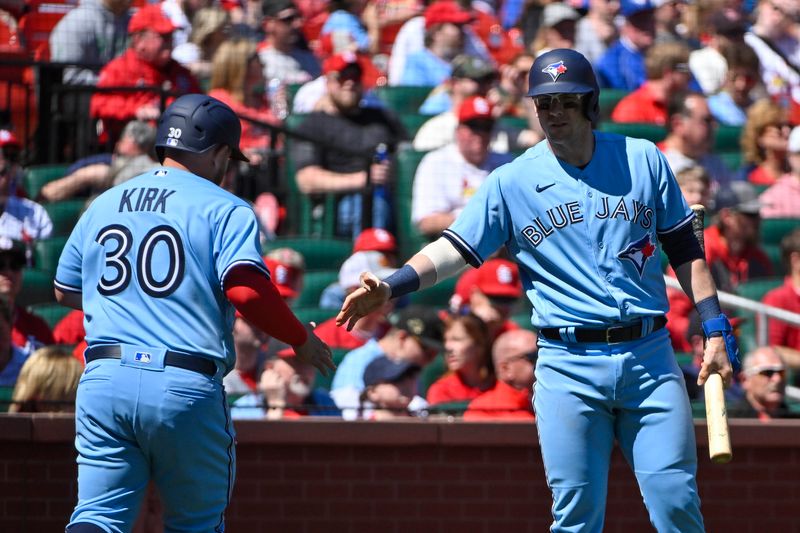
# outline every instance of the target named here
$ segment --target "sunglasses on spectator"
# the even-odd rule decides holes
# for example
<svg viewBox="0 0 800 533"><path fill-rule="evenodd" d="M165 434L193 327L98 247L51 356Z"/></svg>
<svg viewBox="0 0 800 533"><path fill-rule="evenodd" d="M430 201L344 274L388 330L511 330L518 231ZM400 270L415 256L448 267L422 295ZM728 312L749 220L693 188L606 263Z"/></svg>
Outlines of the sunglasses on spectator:
<svg viewBox="0 0 800 533"><path fill-rule="evenodd" d="M0 271L6 270L19 271L23 268L25 264L24 260L19 258L6 256L0 256Z"/></svg>
<svg viewBox="0 0 800 533"><path fill-rule="evenodd" d="M518 360L526 360L533 364L536 362L538 356L538 352L532 351L524 354L520 354L516 356L512 357L507 360L509 362L514 362Z"/></svg>
<svg viewBox="0 0 800 533"><path fill-rule="evenodd" d="M295 12L290 13L275 17L280 21L288 24L293 22L299 18L299 14Z"/></svg>
<svg viewBox="0 0 800 533"><path fill-rule="evenodd" d="M760 375L770 379L776 374L777 374L784 379L786 371L784 367L756 367L747 372L751 375Z"/></svg>
<svg viewBox="0 0 800 533"><path fill-rule="evenodd" d="M357 83L361 83L362 79L362 73L359 67L355 66L349 66L338 72L334 72L334 78L341 82L350 81Z"/></svg>
<svg viewBox="0 0 800 533"><path fill-rule="evenodd" d="M534 102L539 110L548 112L555 103L559 103L562 108L566 110L571 109L580 109L582 104L582 95L578 94L554 94L550 95L543 95L534 97Z"/></svg>

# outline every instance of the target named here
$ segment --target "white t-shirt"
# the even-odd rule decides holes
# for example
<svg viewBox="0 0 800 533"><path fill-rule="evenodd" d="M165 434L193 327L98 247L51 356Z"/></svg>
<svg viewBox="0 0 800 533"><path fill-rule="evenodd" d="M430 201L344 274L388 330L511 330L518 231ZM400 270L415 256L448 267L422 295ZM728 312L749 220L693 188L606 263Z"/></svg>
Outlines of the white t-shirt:
<svg viewBox="0 0 800 533"><path fill-rule="evenodd" d="M727 63L724 57L716 50L709 47L705 47L691 52L689 58L689 66L692 74L695 78L700 86L704 94L711 95L719 91L725 83L727 72Z"/></svg>

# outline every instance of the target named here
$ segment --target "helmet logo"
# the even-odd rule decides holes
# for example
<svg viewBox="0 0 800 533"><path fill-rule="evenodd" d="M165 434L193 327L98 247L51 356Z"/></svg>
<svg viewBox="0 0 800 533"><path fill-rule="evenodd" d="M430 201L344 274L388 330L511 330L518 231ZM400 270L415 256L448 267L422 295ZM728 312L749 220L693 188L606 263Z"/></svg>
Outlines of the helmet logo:
<svg viewBox="0 0 800 533"><path fill-rule="evenodd" d="M560 75L567 72L567 68L564 64L563 60L547 65L541 72L548 74L552 78L553 82L557 81Z"/></svg>

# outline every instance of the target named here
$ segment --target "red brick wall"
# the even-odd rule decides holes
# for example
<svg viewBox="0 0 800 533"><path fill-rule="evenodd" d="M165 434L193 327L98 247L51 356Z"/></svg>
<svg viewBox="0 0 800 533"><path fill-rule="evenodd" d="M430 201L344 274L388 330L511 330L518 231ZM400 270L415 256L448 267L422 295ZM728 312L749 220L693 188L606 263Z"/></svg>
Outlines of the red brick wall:
<svg viewBox="0 0 800 533"><path fill-rule="evenodd" d="M385 423L348 423L326 420L310 420L294 422L238 422L238 476L228 516L228 532L422 533L487 533L500 531L541 532L548 528L550 501L533 426L517 424L482 424L431 422ZM699 473L700 492L708 532L800 532L800 422L785 421L764 425L754 421L733 421L731 430L735 457L730 465L712 465L707 458L704 425L697 425L700 458ZM40 532L62 531L76 496L72 419L68 417L0 415L0 531ZM621 455L615 451L611 473L606 531L625 533L651 530L635 481Z"/></svg>

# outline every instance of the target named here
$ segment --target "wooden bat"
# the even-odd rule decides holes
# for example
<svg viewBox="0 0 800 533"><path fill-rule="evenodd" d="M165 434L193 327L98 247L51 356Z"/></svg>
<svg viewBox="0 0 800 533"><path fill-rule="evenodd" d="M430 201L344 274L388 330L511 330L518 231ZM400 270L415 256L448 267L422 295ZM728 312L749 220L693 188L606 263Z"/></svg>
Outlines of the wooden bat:
<svg viewBox="0 0 800 533"><path fill-rule="evenodd" d="M721 464L731 461L732 453L722 379L718 373L711 373L705 383L704 387L708 435L709 455L712 462ZM705 206L696 204L691 207L695 214L695 218L692 223L692 228L704 252L704 226Z"/></svg>

